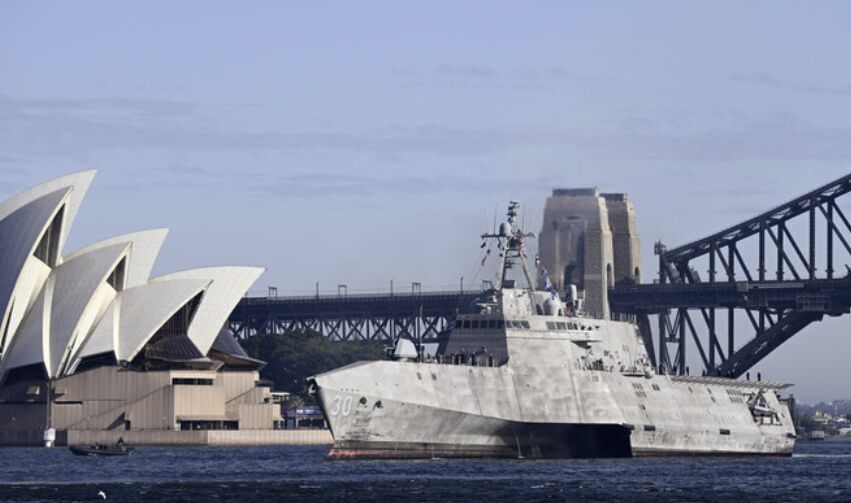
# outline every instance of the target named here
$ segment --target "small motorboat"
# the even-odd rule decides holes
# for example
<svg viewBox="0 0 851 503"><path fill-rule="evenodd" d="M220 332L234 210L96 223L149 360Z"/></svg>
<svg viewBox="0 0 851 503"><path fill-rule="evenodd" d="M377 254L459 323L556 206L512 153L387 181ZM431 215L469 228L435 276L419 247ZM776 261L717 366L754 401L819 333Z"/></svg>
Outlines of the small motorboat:
<svg viewBox="0 0 851 503"><path fill-rule="evenodd" d="M131 447L129 447L121 440L113 446L108 446L103 444L97 443L89 445L82 445L70 446L69 448L73 454L81 456L125 456L131 454L135 450Z"/></svg>

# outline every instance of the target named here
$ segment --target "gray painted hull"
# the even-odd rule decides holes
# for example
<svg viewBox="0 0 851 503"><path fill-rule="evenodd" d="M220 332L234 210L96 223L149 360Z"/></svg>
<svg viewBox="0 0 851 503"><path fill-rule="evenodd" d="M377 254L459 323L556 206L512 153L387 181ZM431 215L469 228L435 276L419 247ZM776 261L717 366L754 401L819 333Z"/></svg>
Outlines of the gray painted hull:
<svg viewBox="0 0 851 503"><path fill-rule="evenodd" d="M331 430L344 428L346 433L335 438L335 444L329 456L336 459L359 458L446 458L450 457L565 458L630 457L629 430L621 425L591 424L526 423L447 410L443 410L390 400L374 400L373 404L382 402L378 414L361 405L349 424L336 421ZM327 400L329 393L320 389L321 403L342 403L339 412L343 413L349 396L332 394L335 398ZM402 431L410 428L419 428L426 430L416 434L407 434Z"/></svg>
<svg viewBox="0 0 851 503"><path fill-rule="evenodd" d="M329 456L334 459L478 457L557 458L705 455L749 455L790 456L795 439L788 408L768 392L771 407L780 412L775 420L755 419L747 405L735 400L734 390L761 389L759 384L724 379L674 378L668 376L632 377L610 372L545 371L532 373L524 369L404 362L374 362L357 364L314 377L318 398L330 425L336 443ZM648 391L635 393L636 385Z"/></svg>

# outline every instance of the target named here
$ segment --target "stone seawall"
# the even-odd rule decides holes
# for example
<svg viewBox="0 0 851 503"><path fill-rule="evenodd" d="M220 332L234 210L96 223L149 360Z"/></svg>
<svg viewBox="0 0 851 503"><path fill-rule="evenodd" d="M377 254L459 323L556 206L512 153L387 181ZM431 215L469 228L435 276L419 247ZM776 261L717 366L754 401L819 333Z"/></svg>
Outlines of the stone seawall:
<svg viewBox="0 0 851 503"><path fill-rule="evenodd" d="M297 429L299 430L215 430L193 431L164 431L160 430L142 431L120 431L75 430L57 431L56 438L56 446L79 445L86 445L94 443L114 444L121 436L127 444L134 446L252 446L275 445L332 445L333 439L329 430ZM0 431L0 446L43 446L43 432L40 430Z"/></svg>
<svg viewBox="0 0 851 503"><path fill-rule="evenodd" d="M0 430L0 446L7 447L21 447L44 446L44 430ZM67 431L57 431L55 440L56 444L63 445L67 442Z"/></svg>

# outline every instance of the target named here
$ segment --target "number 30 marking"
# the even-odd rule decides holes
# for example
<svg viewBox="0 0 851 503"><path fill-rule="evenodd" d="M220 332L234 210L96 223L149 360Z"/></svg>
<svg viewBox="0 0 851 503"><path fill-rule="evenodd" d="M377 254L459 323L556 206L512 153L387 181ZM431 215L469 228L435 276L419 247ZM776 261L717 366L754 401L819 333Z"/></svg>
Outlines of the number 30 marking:
<svg viewBox="0 0 851 503"><path fill-rule="evenodd" d="M345 398L338 396L334 397L331 412L333 416L339 415L347 416L351 413L352 399L350 396L345 397Z"/></svg>

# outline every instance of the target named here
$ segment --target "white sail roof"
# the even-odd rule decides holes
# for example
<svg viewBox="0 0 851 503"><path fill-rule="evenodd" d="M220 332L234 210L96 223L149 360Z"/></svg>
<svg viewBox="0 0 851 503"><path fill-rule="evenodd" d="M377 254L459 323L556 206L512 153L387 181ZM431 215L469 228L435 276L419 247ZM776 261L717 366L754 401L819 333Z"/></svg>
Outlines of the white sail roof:
<svg viewBox="0 0 851 503"><path fill-rule="evenodd" d="M82 248L65 257L66 261L85 253L119 243L127 243L131 245L126 274L126 287L128 288L145 284L148 280L163 243L168 234L168 228L159 228L125 234L106 239Z"/></svg>
<svg viewBox="0 0 851 503"><path fill-rule="evenodd" d="M78 351L72 357L69 367L72 374L83 358L87 357L112 352L114 351L118 344L117 340L120 324L120 310L122 295L123 292L119 292L117 296L110 304L87 338L81 345Z"/></svg>
<svg viewBox="0 0 851 503"><path fill-rule="evenodd" d="M244 293L264 271L260 267L216 267L179 272L151 280L150 275L168 229L154 229L117 236L82 248L63 257L61 253L70 228L96 171L84 171L49 181L0 202L0 365L0 379L10 370L34 364L43 364L50 378L71 374L84 357L114 352L118 361L131 361L167 321L193 298L199 300L186 334L201 353L207 354L230 313Z"/></svg>
<svg viewBox="0 0 851 503"><path fill-rule="evenodd" d="M43 196L61 189L71 189L71 196L68 202L65 213L65 223L62 229L59 250L61 251L83 199L96 173L96 170L88 170L71 174L45 182L0 202L0 220L18 209Z"/></svg>
<svg viewBox="0 0 851 503"><path fill-rule="evenodd" d="M23 204L14 206L3 204L3 211L0 219L0 289L0 331L6 330L9 313L15 300L15 291L21 280L21 276L27 262L32 256L42 236L62 206L66 203L71 192L71 187L64 187L27 201ZM11 208L12 212L5 212ZM3 339L9 340L11 336Z"/></svg>
<svg viewBox="0 0 851 503"><path fill-rule="evenodd" d="M90 309L100 310L101 306L95 305L94 298L97 291L129 249L129 243L120 243L76 256L60 265L51 273L32 310L21 325L19 336L15 338L4 356L3 366L6 370L35 363L44 362L49 377L59 376L78 337L84 337L89 327L81 326L81 319L92 321L99 313L88 313ZM111 296L100 300L101 304L112 300Z"/></svg>
<svg viewBox="0 0 851 503"><path fill-rule="evenodd" d="M131 361L163 324L182 307L205 289L210 284L209 280L188 280L159 281L125 290L119 294L116 307L118 316L117 335L112 332L116 326L114 322L115 313L111 314L113 323L99 324L92 336L95 346L104 346L103 340L113 339L115 345L114 350L118 361Z"/></svg>
<svg viewBox="0 0 851 503"><path fill-rule="evenodd" d="M53 298L50 319L50 349L48 354L47 367L51 377L58 375L62 369L65 360L79 337L84 338L91 327L80 327L81 320L86 315L90 318L101 313L85 313L89 309L100 310L101 306L95 305L96 301L112 300L114 293L107 299L94 299L95 291L103 284L122 258L126 257L129 247L128 243L119 243L114 245L79 255L65 262L54 271L56 278L53 290ZM78 330L85 330L85 333L78 333Z"/></svg>
<svg viewBox="0 0 851 503"><path fill-rule="evenodd" d="M33 322L24 324L12 340L0 361L0 382L4 377L8 370L29 365L43 362L46 347L44 325L49 326L49 309L45 309L46 298L52 297L53 281L49 278L43 288L43 294L39 296L33 305L27 317Z"/></svg>
<svg viewBox="0 0 851 503"><path fill-rule="evenodd" d="M207 288L190 327L188 335L192 341L203 354L207 354L225 322L241 298L266 269L259 267L222 266L218 267L201 268L171 273L152 280L159 281L181 279L206 279L212 281L211 285Z"/></svg>

